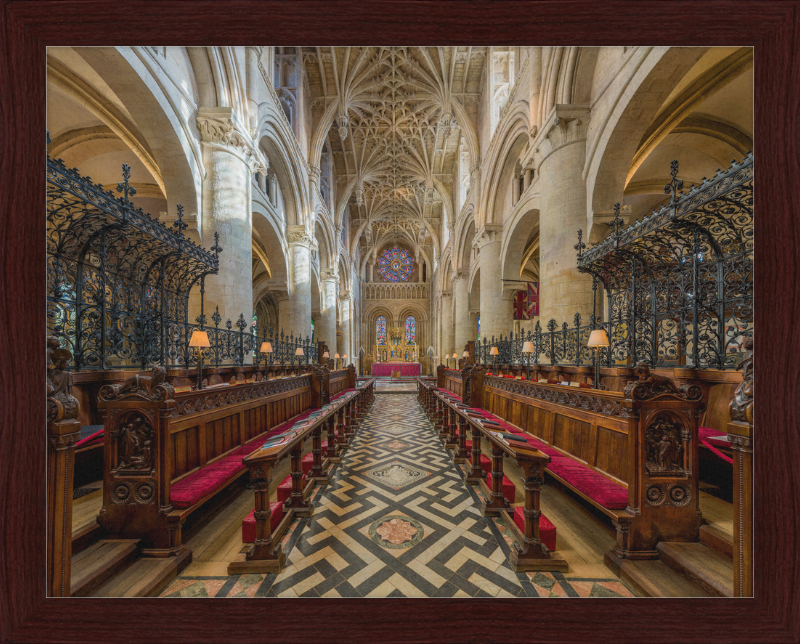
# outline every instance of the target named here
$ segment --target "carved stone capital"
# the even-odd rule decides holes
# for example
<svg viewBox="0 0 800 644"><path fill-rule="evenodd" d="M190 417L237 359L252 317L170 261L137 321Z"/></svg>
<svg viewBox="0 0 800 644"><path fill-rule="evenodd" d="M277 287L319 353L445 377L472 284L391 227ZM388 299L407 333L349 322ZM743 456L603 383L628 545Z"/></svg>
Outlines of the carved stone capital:
<svg viewBox="0 0 800 644"><path fill-rule="evenodd" d="M502 236L502 224L485 224L476 234L473 240L473 247L479 249L489 244L501 242Z"/></svg>
<svg viewBox="0 0 800 644"><path fill-rule="evenodd" d="M250 136L234 121L232 108L200 108L196 116L196 122L202 142L228 148L232 151L248 156L253 155L253 150Z"/></svg>
<svg viewBox="0 0 800 644"><path fill-rule="evenodd" d="M590 109L584 106L562 105L556 105L538 135L539 141L538 147L542 161L559 149L567 145L585 140L589 121Z"/></svg>
<svg viewBox="0 0 800 644"><path fill-rule="evenodd" d="M321 174L320 168L309 164L309 177L312 182L318 185Z"/></svg>
<svg viewBox="0 0 800 644"><path fill-rule="evenodd" d="M288 226L286 235L287 241L290 245L298 245L303 246L312 251L316 251L318 249L318 245L315 239L307 231L304 225L300 225L296 226Z"/></svg>
<svg viewBox="0 0 800 644"><path fill-rule="evenodd" d="M477 182L480 178L480 170L481 168L479 163L474 163L470 168L470 178L472 182Z"/></svg>
<svg viewBox="0 0 800 644"><path fill-rule="evenodd" d="M337 272L333 269L322 269L320 272L320 279L324 281L338 281L338 276Z"/></svg>
<svg viewBox="0 0 800 644"><path fill-rule="evenodd" d="M443 291L440 293L440 297L444 299L445 298L451 298L452 296L452 291Z"/></svg>
<svg viewBox="0 0 800 644"><path fill-rule="evenodd" d="M468 277L468 271L461 269L463 270L454 271L451 275L451 281L456 282L462 280L466 280Z"/></svg>

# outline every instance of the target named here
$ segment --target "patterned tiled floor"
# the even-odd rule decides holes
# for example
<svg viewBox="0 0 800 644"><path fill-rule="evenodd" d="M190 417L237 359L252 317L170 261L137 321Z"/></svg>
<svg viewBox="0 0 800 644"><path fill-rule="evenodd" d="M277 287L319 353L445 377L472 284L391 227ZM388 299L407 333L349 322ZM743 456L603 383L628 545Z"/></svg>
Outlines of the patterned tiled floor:
<svg viewBox="0 0 800 644"><path fill-rule="evenodd" d="M465 484L413 395L379 396L340 465L333 470L330 485L314 493L315 511L312 517L296 521L290 534L284 537L284 551L288 551L288 566L278 575L240 575L229 577L180 576L169 585L161 596L274 597L608 597L631 596L630 592L618 579L567 579L559 573L514 573L507 561L512 542L501 520L487 520L479 513L477 490Z"/></svg>

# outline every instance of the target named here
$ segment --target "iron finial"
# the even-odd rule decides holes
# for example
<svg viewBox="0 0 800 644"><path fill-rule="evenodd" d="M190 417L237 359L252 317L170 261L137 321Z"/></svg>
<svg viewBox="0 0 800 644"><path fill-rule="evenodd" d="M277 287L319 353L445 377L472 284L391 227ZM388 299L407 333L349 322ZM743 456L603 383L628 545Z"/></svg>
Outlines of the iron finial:
<svg viewBox="0 0 800 644"><path fill-rule="evenodd" d="M665 194L671 194L670 199L670 203L674 203L677 199L678 190L679 191L683 189L683 181L677 178L677 175L679 167L679 161L676 159L671 162L670 174L671 178L669 183L664 186L664 190Z"/></svg>

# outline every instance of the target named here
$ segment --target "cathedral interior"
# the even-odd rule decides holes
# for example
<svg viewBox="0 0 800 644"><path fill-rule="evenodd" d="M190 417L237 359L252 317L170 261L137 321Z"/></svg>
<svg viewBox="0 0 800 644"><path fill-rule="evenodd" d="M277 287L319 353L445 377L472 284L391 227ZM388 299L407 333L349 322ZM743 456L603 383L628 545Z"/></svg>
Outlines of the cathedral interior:
<svg viewBox="0 0 800 644"><path fill-rule="evenodd" d="M274 47L129 46L47 48L47 272L48 452L48 595L60 597L524 597L529 598L752 597L754 49L747 47L602 46Z"/></svg>

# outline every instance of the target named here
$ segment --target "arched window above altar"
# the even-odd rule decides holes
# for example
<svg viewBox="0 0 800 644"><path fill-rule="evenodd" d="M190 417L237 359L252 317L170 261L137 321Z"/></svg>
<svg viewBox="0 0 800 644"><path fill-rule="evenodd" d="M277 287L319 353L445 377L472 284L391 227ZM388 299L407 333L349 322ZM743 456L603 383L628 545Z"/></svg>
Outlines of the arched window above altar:
<svg viewBox="0 0 800 644"><path fill-rule="evenodd" d="M408 316L405 321L405 344L416 344L416 320L414 316Z"/></svg>
<svg viewBox="0 0 800 644"><path fill-rule="evenodd" d="M383 316L379 316L376 320L376 344L386 344L386 318Z"/></svg>

